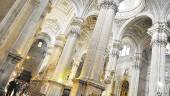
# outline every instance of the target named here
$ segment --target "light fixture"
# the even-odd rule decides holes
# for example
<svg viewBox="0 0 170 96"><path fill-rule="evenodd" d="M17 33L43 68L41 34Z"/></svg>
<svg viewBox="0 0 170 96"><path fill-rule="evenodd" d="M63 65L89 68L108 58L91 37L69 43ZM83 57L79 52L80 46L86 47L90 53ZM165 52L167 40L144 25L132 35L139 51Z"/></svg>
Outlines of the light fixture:
<svg viewBox="0 0 170 96"><path fill-rule="evenodd" d="M162 82L159 81L158 84L159 87L162 88L164 86Z"/></svg>
<svg viewBox="0 0 170 96"><path fill-rule="evenodd" d="M38 45L38 47L42 47L42 42L39 42Z"/></svg>
<svg viewBox="0 0 170 96"><path fill-rule="evenodd" d="M30 59L30 56L26 56L26 59Z"/></svg>

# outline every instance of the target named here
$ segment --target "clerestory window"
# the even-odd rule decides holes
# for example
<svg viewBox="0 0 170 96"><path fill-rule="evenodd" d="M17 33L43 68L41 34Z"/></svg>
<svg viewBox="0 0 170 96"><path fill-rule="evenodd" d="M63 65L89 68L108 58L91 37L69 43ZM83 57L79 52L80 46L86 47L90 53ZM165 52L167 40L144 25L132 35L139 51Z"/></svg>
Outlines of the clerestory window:
<svg viewBox="0 0 170 96"><path fill-rule="evenodd" d="M130 46L126 45L125 44L120 52L120 56L125 56L129 55L130 51Z"/></svg>

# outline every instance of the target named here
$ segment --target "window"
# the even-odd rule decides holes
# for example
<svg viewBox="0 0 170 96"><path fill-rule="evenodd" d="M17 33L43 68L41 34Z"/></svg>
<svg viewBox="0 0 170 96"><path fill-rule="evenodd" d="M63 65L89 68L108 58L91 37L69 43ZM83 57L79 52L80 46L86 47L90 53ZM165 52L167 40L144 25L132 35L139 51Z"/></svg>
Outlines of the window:
<svg viewBox="0 0 170 96"><path fill-rule="evenodd" d="M130 46L124 45L122 50L120 52L120 56L125 56L129 55L130 50Z"/></svg>
<svg viewBox="0 0 170 96"><path fill-rule="evenodd" d="M166 54L170 54L170 43L167 43L166 48Z"/></svg>

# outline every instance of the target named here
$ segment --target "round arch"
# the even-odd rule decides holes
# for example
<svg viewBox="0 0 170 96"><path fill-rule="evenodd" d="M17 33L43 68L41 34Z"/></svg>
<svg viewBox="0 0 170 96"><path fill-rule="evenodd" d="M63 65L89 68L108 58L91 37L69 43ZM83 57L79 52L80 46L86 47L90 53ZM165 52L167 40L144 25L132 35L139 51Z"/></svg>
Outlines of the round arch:
<svg viewBox="0 0 170 96"><path fill-rule="evenodd" d="M120 29L118 33L119 33L118 36L118 40L122 40L120 39L122 38L124 33L126 32L127 28L134 24L137 20L142 19L149 18L152 22L153 18L151 17L149 16L151 15L138 15L140 16L136 17L130 19L123 24L123 25ZM152 18L152 19L151 20L151 18Z"/></svg>

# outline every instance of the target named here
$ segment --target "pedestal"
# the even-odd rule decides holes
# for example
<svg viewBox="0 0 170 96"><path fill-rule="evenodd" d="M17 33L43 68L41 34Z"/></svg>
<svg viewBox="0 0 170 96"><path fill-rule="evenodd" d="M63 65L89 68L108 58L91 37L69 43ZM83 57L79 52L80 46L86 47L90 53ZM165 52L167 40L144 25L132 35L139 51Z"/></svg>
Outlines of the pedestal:
<svg viewBox="0 0 170 96"><path fill-rule="evenodd" d="M63 94L63 92L66 86L62 84L55 81L54 81L48 80L50 81L47 81L45 85L48 85L43 87L48 87L46 91L48 92L44 93L45 94L47 95L45 96L62 96ZM43 91L43 90L42 89L42 91Z"/></svg>
<svg viewBox="0 0 170 96"><path fill-rule="evenodd" d="M75 86L71 89L71 93L70 96L101 96L101 95L104 90L104 85L103 85L99 83L94 83L94 82L89 80L87 81L82 80L78 79L74 79L76 80L73 80L73 86Z"/></svg>

